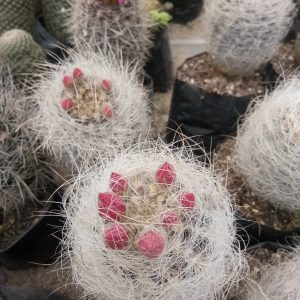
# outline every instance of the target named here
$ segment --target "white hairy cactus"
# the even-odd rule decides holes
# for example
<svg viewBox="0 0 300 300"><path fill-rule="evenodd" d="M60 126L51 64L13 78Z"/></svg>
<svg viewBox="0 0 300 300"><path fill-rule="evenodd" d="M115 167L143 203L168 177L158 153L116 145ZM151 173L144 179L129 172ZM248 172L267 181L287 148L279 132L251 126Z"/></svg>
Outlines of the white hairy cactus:
<svg viewBox="0 0 300 300"><path fill-rule="evenodd" d="M291 211L300 209L300 141L300 81L298 77L294 76L284 82L274 90L271 94L267 95L262 99L255 100L254 107L250 108L245 118L244 124L239 128L236 145L237 157L237 162L242 172L245 176L250 186L257 194L262 196L274 205Z"/></svg>
<svg viewBox="0 0 300 300"><path fill-rule="evenodd" d="M145 62L149 50L152 44L151 37L151 32L149 29L154 25L147 7L147 0L72 0L72 14L69 25L72 35L73 42L80 48L81 44L85 45L87 44L94 50L100 49L103 51L112 51L119 54L123 60L132 63L138 62L141 66Z"/></svg>
<svg viewBox="0 0 300 300"><path fill-rule="evenodd" d="M294 17L297 10L293 0L267 0L263 1L259 0L206 0L204 4L203 26L205 31L209 46L209 52L212 54L217 67L222 71L231 75L248 75L252 73L268 62L279 47L282 40L288 32L293 22Z"/></svg>
<svg viewBox="0 0 300 300"><path fill-rule="evenodd" d="M300 299L300 288L299 284L300 280L300 249L298 246L295 250L290 259L275 266L270 266L266 267L263 271L262 276L258 284L249 289L245 300L293 300Z"/></svg>
<svg viewBox="0 0 300 300"><path fill-rule="evenodd" d="M65 233L65 247L63 257L70 260L74 282L84 290L88 296L109 299L218 299L227 294L227 288L234 284L244 268L244 258L236 243L235 235L234 216L228 194L207 168L196 162L183 151L175 153L161 143L154 143L150 145L140 145L125 151L114 160L106 165L95 166L94 170L81 174L65 195L65 207L67 223Z"/></svg>
<svg viewBox="0 0 300 300"><path fill-rule="evenodd" d="M48 65L49 71L45 72L37 85L33 97L38 106L35 119L33 123L42 147L51 153L57 166L64 167L68 175L70 171L77 172L77 168L81 167L82 158L88 156L92 159L98 155L105 157L113 156L114 152L147 137L151 126L151 116L148 99L148 94L138 80L134 69L128 70L128 66L118 62L110 56L106 57L99 53L84 51L82 55L78 53L70 53L69 60L63 61L61 65Z"/></svg>
<svg viewBox="0 0 300 300"><path fill-rule="evenodd" d="M23 204L26 199L33 197L31 189L35 188L37 183L38 164L33 149L33 142L27 129L21 126L26 120L27 115L24 109L25 99L23 93L15 88L7 76L5 80L0 79L0 209L5 213L13 209L17 209Z"/></svg>

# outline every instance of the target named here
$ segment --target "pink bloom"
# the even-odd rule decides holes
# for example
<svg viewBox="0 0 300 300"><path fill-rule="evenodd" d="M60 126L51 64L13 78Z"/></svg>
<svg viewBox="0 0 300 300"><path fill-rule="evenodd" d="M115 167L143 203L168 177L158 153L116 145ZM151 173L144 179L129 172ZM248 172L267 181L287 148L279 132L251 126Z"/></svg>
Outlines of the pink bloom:
<svg viewBox="0 0 300 300"><path fill-rule="evenodd" d="M173 166L167 162L165 162L160 166L156 172L156 180L158 183L165 184L172 184L174 181L176 176Z"/></svg>
<svg viewBox="0 0 300 300"><path fill-rule="evenodd" d="M66 98L63 98L60 102L61 107L65 110L68 110L72 108L72 106L73 108L75 104L73 100L69 98L65 97Z"/></svg>
<svg viewBox="0 0 300 300"><path fill-rule="evenodd" d="M110 181L110 185L109 183L112 192L119 194L123 194L126 190L128 185L128 181L120 174L113 172L111 174Z"/></svg>
<svg viewBox="0 0 300 300"><path fill-rule="evenodd" d="M123 226L119 224L115 224L115 225L105 228L103 235L103 238L107 247L112 249L115 250L120 250L124 248L128 245L128 241L129 239L128 234L126 228Z"/></svg>
<svg viewBox="0 0 300 300"><path fill-rule="evenodd" d="M165 243L163 237L158 233L154 231L150 230L142 234L143 235L139 238L137 247L138 251L144 255L149 258L153 258L157 257L163 252Z"/></svg>
<svg viewBox="0 0 300 300"><path fill-rule="evenodd" d="M124 215L126 211L126 207L125 203L122 198L114 194L109 192L104 192L106 193L99 193L98 196L98 210L99 214L101 217L113 220L118 220Z"/></svg>
<svg viewBox="0 0 300 300"><path fill-rule="evenodd" d="M189 210L194 208L195 204L195 195L192 193L183 192L179 195L178 200L179 202L182 207Z"/></svg>

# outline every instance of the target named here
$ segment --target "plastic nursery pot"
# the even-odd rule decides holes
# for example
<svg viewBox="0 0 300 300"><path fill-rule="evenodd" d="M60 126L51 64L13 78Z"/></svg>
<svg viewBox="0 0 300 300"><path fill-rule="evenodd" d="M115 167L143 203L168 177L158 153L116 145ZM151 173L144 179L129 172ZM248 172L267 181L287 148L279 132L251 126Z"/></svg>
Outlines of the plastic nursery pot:
<svg viewBox="0 0 300 300"><path fill-rule="evenodd" d="M176 23L184 24L196 18L199 14L201 10L203 4L203 0L161 0L162 3L170 2L173 6L171 10L170 9L170 13L173 17L173 21Z"/></svg>
<svg viewBox="0 0 300 300"><path fill-rule="evenodd" d="M251 246L260 243L268 243L293 244L296 240L295 238L300 236L300 228L294 230L288 231L281 231L265 225L260 224L252 220L247 219L238 213L236 216L237 222L236 220L238 231L238 235L241 246L246 245Z"/></svg>
<svg viewBox="0 0 300 300"><path fill-rule="evenodd" d="M168 32L167 28L163 28L156 31L154 38L153 46L150 51L150 58L145 66L145 72L149 74L153 79L153 86L155 92L165 92L169 90L172 84L173 80L173 70L172 61L171 50L169 42Z"/></svg>
<svg viewBox="0 0 300 300"><path fill-rule="evenodd" d="M61 197L59 193L55 193L51 199L41 212L37 212L39 216L36 222L29 227L26 231L16 238L14 242L5 249L0 252L0 263L6 267L12 269L25 269L33 266L37 264L41 264L54 261L58 252L58 248L62 234L60 229L62 229L64 223L64 219L61 215L62 206L61 203Z"/></svg>
<svg viewBox="0 0 300 300"><path fill-rule="evenodd" d="M184 143L198 144L204 149L206 153L211 153L217 146L217 145L227 137L235 135L237 128L237 123L241 115L245 113L254 95L249 95L238 97L225 94L223 95L216 93L206 91L194 85L176 79L174 87L169 118L167 126L167 133L166 138L167 142L179 147L182 145L182 135L186 136L189 140L185 140ZM276 82L277 75L273 70L271 64L267 64L264 74L266 84L266 88L272 87L272 83ZM202 155L203 151L195 151L195 155Z"/></svg>
<svg viewBox="0 0 300 300"><path fill-rule="evenodd" d="M69 46L71 45L64 45L53 36L49 33L43 25L43 20L41 16L39 19L36 19L36 22L33 35L34 40L45 50L46 50L47 58L48 62L52 63L56 63L61 59L65 58L66 56L66 51L63 50L71 47Z"/></svg>
<svg viewBox="0 0 300 300"><path fill-rule="evenodd" d="M235 133L237 129L237 121L240 115L244 114L252 98L252 96L236 97L225 95L219 95L215 93L206 93L201 89L194 85L176 79L172 98L166 138L168 143L173 143L178 147L182 146L182 135L189 138L183 142L192 144L196 143L203 147L206 152L210 152L215 149L218 144L226 137ZM202 150L197 150L194 154L199 155L203 154Z"/></svg>

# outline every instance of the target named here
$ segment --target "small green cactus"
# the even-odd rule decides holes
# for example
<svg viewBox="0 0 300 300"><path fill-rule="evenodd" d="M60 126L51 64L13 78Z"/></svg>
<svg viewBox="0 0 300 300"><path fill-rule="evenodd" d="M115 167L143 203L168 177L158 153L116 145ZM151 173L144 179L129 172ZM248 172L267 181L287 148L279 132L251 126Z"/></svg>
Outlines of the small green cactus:
<svg viewBox="0 0 300 300"><path fill-rule="evenodd" d="M61 42L67 42L70 37L69 31L66 24L66 20L69 18L70 4L68 0L42 0L42 7L45 25L49 32Z"/></svg>
<svg viewBox="0 0 300 300"><path fill-rule="evenodd" d="M22 81L25 79L30 79L30 75L32 75L37 69L36 63L45 61L46 59L45 53L39 45L35 43L31 35L25 31L17 29L13 29L3 34L0 38L0 65L3 69L3 72L9 70L9 71L16 82Z"/></svg>
<svg viewBox="0 0 300 300"><path fill-rule="evenodd" d="M0 0L0 35L9 30L14 29L22 29L31 33L33 32L34 24L35 23L33 2L30 0Z"/></svg>

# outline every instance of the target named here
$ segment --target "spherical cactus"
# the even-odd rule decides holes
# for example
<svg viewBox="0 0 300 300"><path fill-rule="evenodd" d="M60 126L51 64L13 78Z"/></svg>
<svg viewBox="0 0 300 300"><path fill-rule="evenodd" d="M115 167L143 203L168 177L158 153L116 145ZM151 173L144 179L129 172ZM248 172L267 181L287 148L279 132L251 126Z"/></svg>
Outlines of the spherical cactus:
<svg viewBox="0 0 300 300"><path fill-rule="evenodd" d="M135 70L128 72L128 68L110 57L110 59L100 54L84 52L84 55L70 53L70 59L59 66L55 65L49 65L49 71L43 75L41 81L37 84L34 99L38 106L34 122L36 130L43 146L52 154L57 166L64 167L66 172L77 170L81 163L88 161L83 157L89 156L91 160L99 154L104 158L115 156L115 152L136 142L147 137L150 129L152 120L147 93L138 81Z"/></svg>
<svg viewBox="0 0 300 300"><path fill-rule="evenodd" d="M152 19L144 4L149 0L125 0L121 1L113 0L102 1L94 0L73 0L71 21L70 26L74 42L80 47L81 44L89 44L90 47L97 50L99 47L102 51L111 50L119 54L123 61L131 62L138 62L141 66L145 62L149 49L152 45L151 38L151 33L149 29L153 24Z"/></svg>
<svg viewBox="0 0 300 300"><path fill-rule="evenodd" d="M32 191L37 185L37 180L36 175L38 172L38 165L36 157L33 150L33 142L27 130L20 126L27 120L27 115L20 104L22 98L24 103L24 96L21 91L16 90L12 83L0 79L0 209L5 213L12 209L18 209L28 198L32 198Z"/></svg>
<svg viewBox="0 0 300 300"><path fill-rule="evenodd" d="M42 0L42 6L44 22L47 29L52 35L62 42L67 42L70 38L70 36L67 24L68 20L70 17L70 4L69 0Z"/></svg>
<svg viewBox="0 0 300 300"><path fill-rule="evenodd" d="M221 0L206 0L204 4L203 26L209 46L209 51L213 56L215 63L220 70L233 75L248 75L252 73L268 62L279 47L281 42L288 32L292 25L295 14L297 10L293 0L288 0L284 1L278 0L268 0L264 1L258 0L235 0L231 1Z"/></svg>
<svg viewBox="0 0 300 300"><path fill-rule="evenodd" d="M243 298L246 300L255 300L259 299L274 300L294 300L299 299L300 295L300 288L299 284L300 278L300 274L299 270L300 266L300 251L299 246L291 255L290 259L275 266L270 266L266 267L263 271L262 276L258 284L251 284L252 288L249 288L248 294Z"/></svg>
<svg viewBox="0 0 300 300"><path fill-rule="evenodd" d="M208 169L181 153L174 153L166 147L158 143L148 147L140 145L125 151L114 160L106 165L96 165L94 169L80 175L72 187L68 189L65 195L65 204L67 224L65 234L65 254L70 258L74 282L85 290L86 295L108 299L215 299L222 294L226 294L227 288L233 285L244 268L244 259L236 244L234 218L228 194L211 174Z"/></svg>
<svg viewBox="0 0 300 300"><path fill-rule="evenodd" d="M45 62L46 56L44 52L40 46L35 43L31 35L25 31L17 29L13 29L3 34L0 38L0 65L5 73L8 69L16 82L27 80L31 80L30 79L38 69L37 64L41 62Z"/></svg>
<svg viewBox="0 0 300 300"><path fill-rule="evenodd" d="M244 124L239 129L236 145L237 157L237 163L254 192L262 196L276 206L289 210L300 209L300 160L299 162L300 151L300 80L295 77L288 80L275 89L271 94L265 96L261 101L257 100L254 108L251 108L246 116Z"/></svg>
<svg viewBox="0 0 300 300"><path fill-rule="evenodd" d="M0 35L9 30L14 29L22 29L32 34L34 26L35 21L34 16L34 8L32 0L0 0Z"/></svg>

